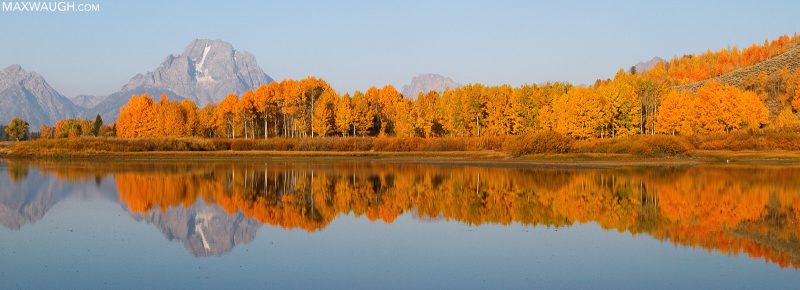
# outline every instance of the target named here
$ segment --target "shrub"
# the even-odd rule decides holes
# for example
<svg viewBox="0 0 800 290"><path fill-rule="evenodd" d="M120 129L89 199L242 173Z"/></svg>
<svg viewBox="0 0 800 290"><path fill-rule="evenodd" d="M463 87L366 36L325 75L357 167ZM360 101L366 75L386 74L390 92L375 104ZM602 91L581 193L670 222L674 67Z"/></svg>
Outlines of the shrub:
<svg viewBox="0 0 800 290"><path fill-rule="evenodd" d="M633 144L631 148L631 153L644 156L652 157L675 156L685 155L693 149L691 143L686 139L678 136L658 135L653 135L649 136L640 136Z"/></svg>
<svg viewBox="0 0 800 290"><path fill-rule="evenodd" d="M429 139L419 144L424 144L420 149L424 151L462 151L466 150L466 139L464 138L444 137L446 138L439 138Z"/></svg>
<svg viewBox="0 0 800 290"><path fill-rule="evenodd" d="M467 138L465 145L465 149L474 151L481 150L487 150L502 151L506 143L516 137L494 136L490 136L486 137L477 137Z"/></svg>
<svg viewBox="0 0 800 290"><path fill-rule="evenodd" d="M620 137L616 138L594 139L576 141L573 147L575 152L584 153L604 153L621 154L630 153L632 147L635 141L634 137Z"/></svg>
<svg viewBox="0 0 800 290"><path fill-rule="evenodd" d="M513 156L520 156L528 154L541 153L567 153L572 151L573 139L552 131L543 131L519 136L507 143L504 150Z"/></svg>
<svg viewBox="0 0 800 290"><path fill-rule="evenodd" d="M386 137L380 137L375 139L372 145L371 149L377 151L393 151L400 152L415 151L419 150L419 146L423 143L427 141L421 138L415 137L406 138Z"/></svg>
<svg viewBox="0 0 800 290"><path fill-rule="evenodd" d="M229 140L225 139L213 139L211 140L211 144L215 149L216 150L231 150L231 143Z"/></svg>

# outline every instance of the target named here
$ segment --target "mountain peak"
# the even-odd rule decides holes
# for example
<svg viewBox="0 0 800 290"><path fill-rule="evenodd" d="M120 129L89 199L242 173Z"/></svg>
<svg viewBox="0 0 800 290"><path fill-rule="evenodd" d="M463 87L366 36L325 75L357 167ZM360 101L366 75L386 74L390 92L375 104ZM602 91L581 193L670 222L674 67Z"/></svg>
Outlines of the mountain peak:
<svg viewBox="0 0 800 290"><path fill-rule="evenodd" d="M223 40L217 39L211 40L213 39L204 39L198 38L192 40L185 48L183 54L187 54L194 49L199 48L209 47L222 48L228 50L234 50L233 45Z"/></svg>
<svg viewBox="0 0 800 290"><path fill-rule="evenodd" d="M410 84L403 86L402 91L403 95L410 98L416 98L421 93L426 93L432 91L436 91L440 93L449 88L456 88L462 86L450 78L438 74L430 73L425 73L413 77Z"/></svg>
<svg viewBox="0 0 800 290"><path fill-rule="evenodd" d="M194 101L200 106L221 101L226 96L231 93L240 94L273 81L258 65L255 58L252 54L242 51L238 51L229 43L222 40L200 39L194 39L186 46L180 55L168 55L160 65L153 71L133 76L125 86L119 91L110 95L96 105L89 115L97 113L103 115L104 120L115 120L119 111L119 107L126 103L132 94L147 93L153 95L165 94L174 99L189 99Z"/></svg>
<svg viewBox="0 0 800 290"><path fill-rule="evenodd" d="M20 64L11 64L2 71L11 72L17 72L24 71Z"/></svg>
<svg viewBox="0 0 800 290"><path fill-rule="evenodd" d="M248 53L235 50L231 44L222 40L194 39L188 44L180 55L169 55L155 71L135 76L123 87L122 91L132 91L143 87L154 88L172 92L176 95L193 100L201 105L219 101L228 94L233 93L240 94L250 89L272 82L272 80L257 64L254 57Z"/></svg>
<svg viewBox="0 0 800 290"><path fill-rule="evenodd" d="M10 80L14 82L25 81L43 81L43 78L35 72L30 72L23 69L21 65L17 64L13 64L0 71L3 77L3 81L7 82ZM3 85L2 88L6 88Z"/></svg>

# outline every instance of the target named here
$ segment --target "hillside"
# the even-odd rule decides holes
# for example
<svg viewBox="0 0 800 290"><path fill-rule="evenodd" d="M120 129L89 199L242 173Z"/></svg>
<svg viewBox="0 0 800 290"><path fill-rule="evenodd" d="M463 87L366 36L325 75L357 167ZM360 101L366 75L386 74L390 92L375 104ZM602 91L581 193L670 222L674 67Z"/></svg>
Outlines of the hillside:
<svg viewBox="0 0 800 290"><path fill-rule="evenodd" d="M682 90L695 91L707 82L711 80L715 80L725 84L734 85L741 88L745 87L746 79L751 78L761 73L765 73L768 75L774 74L779 70L785 68L791 71L796 71L800 66L800 45L795 45L794 47L779 55L753 65L729 72L725 74L705 80L685 85L676 86L675 89Z"/></svg>
<svg viewBox="0 0 800 290"><path fill-rule="evenodd" d="M756 79L759 75L774 76L781 70L785 69L791 72L796 72L800 67L800 46L796 43L792 47L783 53L750 66L745 67L714 77L709 79L688 84L674 87L677 90L695 92L706 83L710 81L718 81L723 84L732 85L744 89L748 89L748 80ZM776 96L770 95L764 102L768 108L771 118L778 115L783 106Z"/></svg>

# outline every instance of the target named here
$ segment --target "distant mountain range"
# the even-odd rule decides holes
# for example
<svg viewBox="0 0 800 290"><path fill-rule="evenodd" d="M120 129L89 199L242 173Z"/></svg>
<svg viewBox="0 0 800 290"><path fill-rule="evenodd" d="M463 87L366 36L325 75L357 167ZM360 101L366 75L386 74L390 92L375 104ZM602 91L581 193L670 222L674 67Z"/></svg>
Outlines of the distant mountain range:
<svg viewBox="0 0 800 290"><path fill-rule="evenodd" d="M462 86L449 78L438 74L427 73L419 75L412 78L411 83L402 87L401 93L408 98L416 99L420 93L427 93L432 91L436 91L440 93L444 92L447 88L456 88Z"/></svg>
<svg viewBox="0 0 800 290"><path fill-rule="evenodd" d="M643 61L638 63L634 66L636 70L637 73L643 73L648 70L649 70L654 67L657 63L664 61L665 60L659 57L653 57L653 58L647 61Z"/></svg>
<svg viewBox="0 0 800 290"><path fill-rule="evenodd" d="M213 102L218 102L231 93L241 94L248 90L273 81L258 65L254 56L250 53L236 50L229 43L219 40L195 39L178 55L169 55L154 71L135 75L118 91L106 96L79 95L69 99L54 89L39 75L34 72L27 72L19 65L12 65L0 72L0 123L6 124L15 116L21 117L30 123L32 128L36 131L41 124L52 124L60 119L81 116L92 118L98 113L108 122L114 122L119 114L119 108L129 101L132 94L147 93L155 97L164 94L173 99L191 99L201 106Z"/></svg>

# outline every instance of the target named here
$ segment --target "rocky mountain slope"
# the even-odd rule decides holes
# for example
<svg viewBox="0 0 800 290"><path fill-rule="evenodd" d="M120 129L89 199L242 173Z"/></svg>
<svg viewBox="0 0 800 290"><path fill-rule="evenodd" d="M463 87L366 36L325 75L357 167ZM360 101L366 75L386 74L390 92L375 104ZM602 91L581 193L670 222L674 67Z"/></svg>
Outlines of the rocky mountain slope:
<svg viewBox="0 0 800 290"><path fill-rule="evenodd" d="M78 116L82 110L67 98L51 87L43 77L35 72L28 72L19 65L12 65L0 71L0 124L7 124L15 115L27 121L33 130L37 130L41 124L51 124L62 118Z"/></svg>

